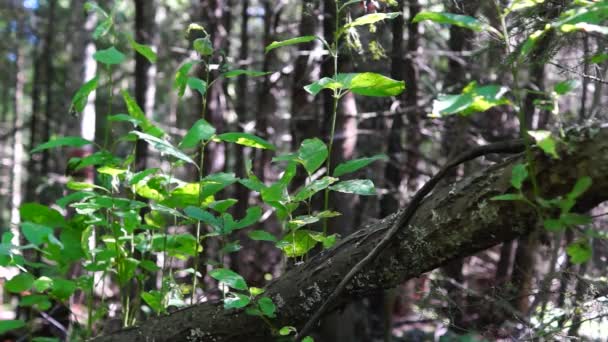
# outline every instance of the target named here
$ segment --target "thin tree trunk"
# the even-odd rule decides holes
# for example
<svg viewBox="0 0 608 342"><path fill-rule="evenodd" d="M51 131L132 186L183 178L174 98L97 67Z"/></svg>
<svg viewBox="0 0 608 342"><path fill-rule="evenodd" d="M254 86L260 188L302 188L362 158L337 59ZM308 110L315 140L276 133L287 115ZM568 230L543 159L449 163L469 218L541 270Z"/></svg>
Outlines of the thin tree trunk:
<svg viewBox="0 0 608 342"><path fill-rule="evenodd" d="M46 36L45 41L45 46L42 55L44 59L45 69L45 115L43 131L43 141L48 141L50 137L51 127L51 123L53 120L53 94L54 72L55 72L53 64L53 47L55 35L54 29L55 19L56 0L49 0L49 12ZM50 149L45 149L42 154L40 173L44 175L49 172L50 154Z"/></svg>
<svg viewBox="0 0 608 342"><path fill-rule="evenodd" d="M14 245L20 245L20 232L19 228L20 220L19 208L22 201L22 184L23 168L22 164L24 156L23 143L23 139L21 127L23 123L23 115L24 111L23 104L25 77L25 65L22 41L25 29L25 23L23 18L23 14L19 12L21 5L15 5L17 19L16 28L16 44L14 52L15 56L15 77L13 107L14 108L13 125L14 130L12 139L13 143L13 157L12 164L13 166L11 184L11 217L10 221L11 225L10 230L13 235L11 242Z"/></svg>
<svg viewBox="0 0 608 342"><path fill-rule="evenodd" d="M153 117L154 110L156 87L155 79L156 71L156 65L150 63L147 58L136 52L135 57L135 100L143 110L146 116ZM156 33L155 22L156 4L156 0L135 0L135 40L139 43L153 46L157 45L158 37ZM136 148L136 153L135 160L136 170L141 170L145 169L147 164L146 160L148 155L148 147L146 142L142 140L138 140Z"/></svg>

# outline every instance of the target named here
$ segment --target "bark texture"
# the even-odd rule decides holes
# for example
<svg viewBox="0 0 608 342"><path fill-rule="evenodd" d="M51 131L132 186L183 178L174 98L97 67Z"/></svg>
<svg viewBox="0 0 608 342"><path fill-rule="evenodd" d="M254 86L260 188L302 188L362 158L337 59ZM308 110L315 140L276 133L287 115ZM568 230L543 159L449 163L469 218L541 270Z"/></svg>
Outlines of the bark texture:
<svg viewBox="0 0 608 342"><path fill-rule="evenodd" d="M355 278L344 294L331 308L335 310L356 298L375 293L380 290L394 287L404 281L457 259L528 233L538 226L534 210L523 202L503 202L489 200L494 196L512 191L510 184L511 169L524 159L519 154L459 181L439 188L426 198L408 225L402 228L394 242L376 259ZM277 306L277 318L272 322L277 327L288 325L300 327L315 311L349 270L375 246L392 224L395 213L377 222L366 226L345 238L333 248L317 255L305 264L296 267L267 286L266 292ZM270 330L259 318L247 315L242 311L223 309L221 303L204 303L144 322L139 326L95 339L101 341L268 341ZM545 199L568 193L578 178L589 175L595 184L578 201L576 209L581 212L587 211L608 198L608 126L583 129L569 134L568 147L563 149L559 160L551 159L537 152L535 158L540 193Z"/></svg>

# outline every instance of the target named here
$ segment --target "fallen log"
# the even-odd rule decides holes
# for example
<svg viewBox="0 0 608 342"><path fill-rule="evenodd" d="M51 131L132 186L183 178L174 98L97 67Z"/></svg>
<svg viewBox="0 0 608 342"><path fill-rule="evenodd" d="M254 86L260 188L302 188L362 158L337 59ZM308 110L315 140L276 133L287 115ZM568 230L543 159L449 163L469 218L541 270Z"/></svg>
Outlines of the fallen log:
<svg viewBox="0 0 608 342"><path fill-rule="evenodd" d="M533 208L523 202L491 201L492 197L512 191L510 183L511 168L524 161L524 155L517 155L452 184L447 184L433 191L422 203L407 225L400 228L393 241L370 263L357 274L335 302L331 303L330 312L353 300L381 290L392 288L406 280L417 277L452 260L470 255L500 243L528 233L539 226ZM290 325L300 328L321 305L346 274L379 243L398 215L396 213L376 222L372 223L346 237L334 247L317 255L304 264L296 267L268 285L266 291L277 306L277 318L271 321L275 328ZM258 317L250 316L239 310L224 310L221 303L206 302L143 322L138 326L121 330L110 335L98 337L93 341L268 341L272 330ZM577 179L587 175L593 179L593 186L578 199L576 209L582 213L608 199L608 127L593 127L571 132L567 139L567 145L561 149L560 159L551 159L538 150L534 154L536 175L541 196L547 199L568 193Z"/></svg>

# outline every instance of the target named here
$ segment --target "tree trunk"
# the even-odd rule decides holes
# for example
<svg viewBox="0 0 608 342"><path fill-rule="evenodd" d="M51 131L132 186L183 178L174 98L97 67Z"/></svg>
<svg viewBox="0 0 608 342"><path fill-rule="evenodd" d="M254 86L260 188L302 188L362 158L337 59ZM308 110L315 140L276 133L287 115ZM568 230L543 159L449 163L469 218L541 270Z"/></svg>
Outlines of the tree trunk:
<svg viewBox="0 0 608 342"><path fill-rule="evenodd" d="M143 110L146 116L153 117L155 100L156 86L155 80L156 72L156 65L149 62L147 58L138 53L135 53L135 100ZM135 0L135 40L139 43L153 46L157 45L158 36L156 33L155 22L156 4L156 0ZM135 161L135 166L137 171L145 169L147 164L148 147L146 142L140 139L137 143Z"/></svg>
<svg viewBox="0 0 608 342"><path fill-rule="evenodd" d="M54 17L57 0L49 0L49 14L44 48L42 56L44 58L45 72L45 115L43 131L42 132L43 138L42 140L46 142L50 139L51 123L54 119L53 112L53 94L54 72L53 61L55 56L53 54L53 45L55 36L54 29L54 25L56 25ZM50 159L50 149L44 149L42 155L40 173L45 176L50 171L49 167Z"/></svg>
<svg viewBox="0 0 608 342"><path fill-rule="evenodd" d="M538 220L532 207L520 201L491 201L492 196L512 192L510 177L512 168L524 160L525 156L521 154L454 183L436 189L424 200L407 226L402 228L388 247L355 277L339 299L329 307L334 311L356 298L360 298L382 289L391 288L407 279L411 279L445 264L530 232L537 227ZM270 296L277 305L277 318L272 321L274 326L292 325L298 328L316 311L348 271L372 250L396 219L392 215L367 226L345 238L332 248L317 255L304 264L294 268L267 286L265 295ZM169 315L149 320L137 327L129 328L107 336L98 338L93 341L145 341L153 338L157 341L244 341L268 341L270 330L259 318L248 315L238 310L224 310L221 304L209 302L180 310ZM590 176L595 184L577 200L576 212L585 212L608 198L608 127L580 131L568 141L568 150L560 149L561 160L553 160L537 150L533 156L538 175L544 175L539 190L544 199L570 192L572 186L580 177Z"/></svg>
<svg viewBox="0 0 608 342"><path fill-rule="evenodd" d="M15 77L13 105L14 110L13 117L13 158L12 162L13 168L11 182L11 203L10 220L11 226L10 231L13 235L11 243L16 246L21 245L20 240L21 233L19 229L20 221L19 207L22 201L23 161L24 155L22 130L24 109L23 104L25 77L25 71L24 52L22 42L23 37L24 39L25 25L23 15L20 11L21 5L15 4L16 17L16 45L14 49Z"/></svg>

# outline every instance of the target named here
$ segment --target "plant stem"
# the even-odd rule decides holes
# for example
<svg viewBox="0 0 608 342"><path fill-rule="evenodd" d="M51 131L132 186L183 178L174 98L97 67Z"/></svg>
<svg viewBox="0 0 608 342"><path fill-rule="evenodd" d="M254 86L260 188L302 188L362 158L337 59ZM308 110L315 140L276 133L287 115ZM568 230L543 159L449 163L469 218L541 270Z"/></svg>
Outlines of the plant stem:
<svg viewBox="0 0 608 342"><path fill-rule="evenodd" d="M198 221L196 227L196 246L194 259L193 270L192 292L191 297L191 305L195 304L196 291L197 285L197 279L198 267L200 260L199 246L200 242L201 226L202 226L201 221ZM202 198L204 171L204 163L206 142L202 141L200 148L199 171L199 188L198 205L200 205ZM205 62L206 72L206 81L207 90L203 96L202 94L202 101L201 118L204 120L206 116L207 104L207 92L209 89L210 68L209 70L209 58L207 58Z"/></svg>
<svg viewBox="0 0 608 342"><path fill-rule="evenodd" d="M338 107L338 103L341 97L338 90L333 90L333 104L331 126L328 148L328 154L326 162L326 169L327 175L330 175L331 169L331 157L333 149L333 145L335 134L335 129ZM335 19L334 40L332 43L332 51L329 51L333 58L334 72L334 79L337 80L338 76L339 41L339 22L340 10L338 0L335 0ZM325 211L329 209L329 188L324 189L324 209ZM324 218L323 223L323 236L327 236L328 224L328 218Z"/></svg>
<svg viewBox="0 0 608 342"><path fill-rule="evenodd" d="M510 69L513 80L513 92L518 107L517 111L517 115L519 123L520 137L525 141L525 153L529 171L529 175L532 185L533 193L536 199L539 197L538 184L536 179L534 159L533 160L532 147L533 143L531 138L528 134L528 128L526 124L526 114L524 110L525 104L519 88L519 77L518 73L519 59L511 56ZM499 4L494 2L500 18L502 32L505 45L505 50L508 55L512 54L510 43L510 38L506 22L506 14L501 12Z"/></svg>

